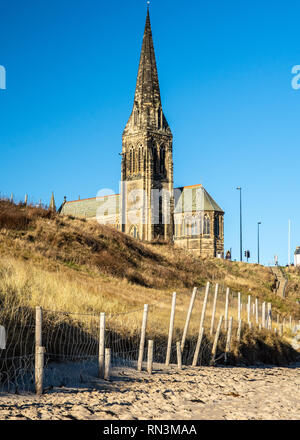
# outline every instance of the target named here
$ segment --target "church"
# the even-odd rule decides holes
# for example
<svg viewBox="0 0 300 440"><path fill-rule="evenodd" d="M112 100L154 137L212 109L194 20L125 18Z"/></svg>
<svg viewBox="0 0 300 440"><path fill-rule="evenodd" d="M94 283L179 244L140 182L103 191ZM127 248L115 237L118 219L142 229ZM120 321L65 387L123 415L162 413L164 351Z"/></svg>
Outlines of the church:
<svg viewBox="0 0 300 440"><path fill-rule="evenodd" d="M185 249L197 256L210 257L224 257L224 212L208 193L201 184L177 188L173 188L173 137L162 107L158 75L148 7L132 112L124 130L122 138L122 152L120 194L102 195L93 198L65 201L60 209L61 214L88 219L96 219L99 223L110 225L139 240L150 242L161 241L168 242Z"/></svg>

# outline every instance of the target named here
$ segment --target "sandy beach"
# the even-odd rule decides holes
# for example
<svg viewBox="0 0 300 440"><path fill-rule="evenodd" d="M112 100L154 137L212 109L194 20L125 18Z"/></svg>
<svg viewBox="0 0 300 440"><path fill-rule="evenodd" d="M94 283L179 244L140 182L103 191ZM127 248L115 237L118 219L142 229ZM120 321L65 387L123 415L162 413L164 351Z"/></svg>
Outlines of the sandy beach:
<svg viewBox="0 0 300 440"><path fill-rule="evenodd" d="M40 397L33 395L19 396L6 394L0 396L0 420L42 419L117 420L210 420L214 419L223 420L292 420L300 420L300 363L287 367L254 367L250 368L230 367L185 367L179 372L175 366L165 368L161 365L154 365L154 372L151 377L146 372L138 373L135 369L124 368L114 369L111 383L95 379L89 387L79 389L61 388L50 390Z"/></svg>

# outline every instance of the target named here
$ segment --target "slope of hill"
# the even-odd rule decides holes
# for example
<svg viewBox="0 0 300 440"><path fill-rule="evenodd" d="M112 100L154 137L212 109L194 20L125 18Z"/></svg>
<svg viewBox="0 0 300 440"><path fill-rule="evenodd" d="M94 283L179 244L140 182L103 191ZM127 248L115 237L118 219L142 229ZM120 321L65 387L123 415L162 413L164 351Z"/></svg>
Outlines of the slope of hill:
<svg viewBox="0 0 300 440"><path fill-rule="evenodd" d="M275 278L270 269L260 265L226 261L218 259L208 259L196 258L184 251L165 244L144 244L107 226L100 225L96 222L64 217L47 210L19 205L15 205L5 201L0 201L0 248L2 265L4 257L16 260L19 264L24 263L42 271L71 279L97 280L97 284L122 283L124 291L146 291L155 298L157 290L166 291L203 286L206 281L217 282L237 291L259 297L267 301L272 301L275 307L283 313L297 313L294 300L275 298L273 294ZM136 303L139 297L130 298L126 293L126 300L130 303ZM298 287L294 277L294 291ZM298 277L300 286L300 273Z"/></svg>
<svg viewBox="0 0 300 440"><path fill-rule="evenodd" d="M180 339L193 286L203 287L207 281L220 284L220 298L218 304L217 317L224 312L224 287L230 287L234 292L241 291L245 303L249 294L263 301L271 301L275 312L280 312L281 316L292 316L299 320L299 306L295 301L276 297L273 293L275 278L270 269L262 266L216 259L195 258L183 250L175 249L170 245L158 243L144 244L107 226L100 225L96 222L67 217L42 209L13 204L7 201L0 201L0 308L10 310L10 304L17 301L23 307L32 309L38 305L48 310L61 311L68 313L123 313L139 309L138 315L118 316L118 328L127 334L137 334L140 327L140 311L145 303L152 305L159 303L149 322L149 335L165 338L168 330L171 293L175 290L179 294L176 308L175 337ZM286 361L289 357L289 349L271 335L253 331L245 333L243 345L240 350L247 359L247 346L252 345L255 353L261 352L264 359L270 359L266 347L270 347L272 353L279 352L282 359ZM194 338L198 334L199 318L203 296L196 299L193 316L189 330L189 337ZM255 360L261 357L252 355L250 359ZM207 326L211 315L209 310L207 317ZM232 309L232 313L236 314L236 309ZM291 351L291 360L295 356Z"/></svg>

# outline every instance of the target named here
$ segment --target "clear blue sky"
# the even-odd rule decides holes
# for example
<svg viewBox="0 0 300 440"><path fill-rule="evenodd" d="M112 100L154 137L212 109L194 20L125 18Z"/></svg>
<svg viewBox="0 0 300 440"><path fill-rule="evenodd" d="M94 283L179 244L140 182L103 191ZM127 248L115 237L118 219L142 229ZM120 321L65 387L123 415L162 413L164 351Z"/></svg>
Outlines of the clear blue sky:
<svg viewBox="0 0 300 440"><path fill-rule="evenodd" d="M174 185L178 186L202 183L225 211L225 250L232 247L234 258L239 258L239 196L236 186L243 187L244 249L250 249L253 262L257 257L256 237L257 221L261 221L261 261L267 265L277 253L281 264L287 264L288 232L288 218L292 220L292 251L300 242L299 164L300 92L291 88L291 68L300 62L299 24L300 6L297 2L256 0L249 2L226 0L205 1L152 0L150 11L164 110L174 136ZM2 0L0 6L0 64L7 69L7 90L0 90L0 192L8 196L12 191L21 200L27 192L31 201L49 202L52 189L58 206L66 195L68 200L95 196L99 189L111 188L117 192L120 173L121 134L131 112L146 12L146 1L51 0Z"/></svg>

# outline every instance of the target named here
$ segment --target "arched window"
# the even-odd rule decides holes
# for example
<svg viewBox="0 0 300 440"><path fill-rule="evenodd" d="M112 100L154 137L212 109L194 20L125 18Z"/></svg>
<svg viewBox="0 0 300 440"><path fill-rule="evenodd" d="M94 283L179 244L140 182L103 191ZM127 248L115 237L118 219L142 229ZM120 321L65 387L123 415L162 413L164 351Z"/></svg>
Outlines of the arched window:
<svg viewBox="0 0 300 440"><path fill-rule="evenodd" d="M204 229L203 233L207 235L211 234L210 233L210 220L208 215L206 214L204 217Z"/></svg>
<svg viewBox="0 0 300 440"><path fill-rule="evenodd" d="M197 217L193 217L191 225L191 235L199 235L200 233L200 219L197 215Z"/></svg>
<svg viewBox="0 0 300 440"><path fill-rule="evenodd" d="M160 151L160 171L163 175L165 171L165 152L164 148L161 148Z"/></svg>
<svg viewBox="0 0 300 440"><path fill-rule="evenodd" d="M132 170L134 174L136 171L136 153L137 152L133 151L133 165Z"/></svg>
<svg viewBox="0 0 300 440"><path fill-rule="evenodd" d="M219 237L220 229L220 220L219 216L215 216L214 227L214 233L216 237Z"/></svg>
<svg viewBox="0 0 300 440"><path fill-rule="evenodd" d="M133 152L131 148L130 153L130 173L134 172L133 171Z"/></svg>

